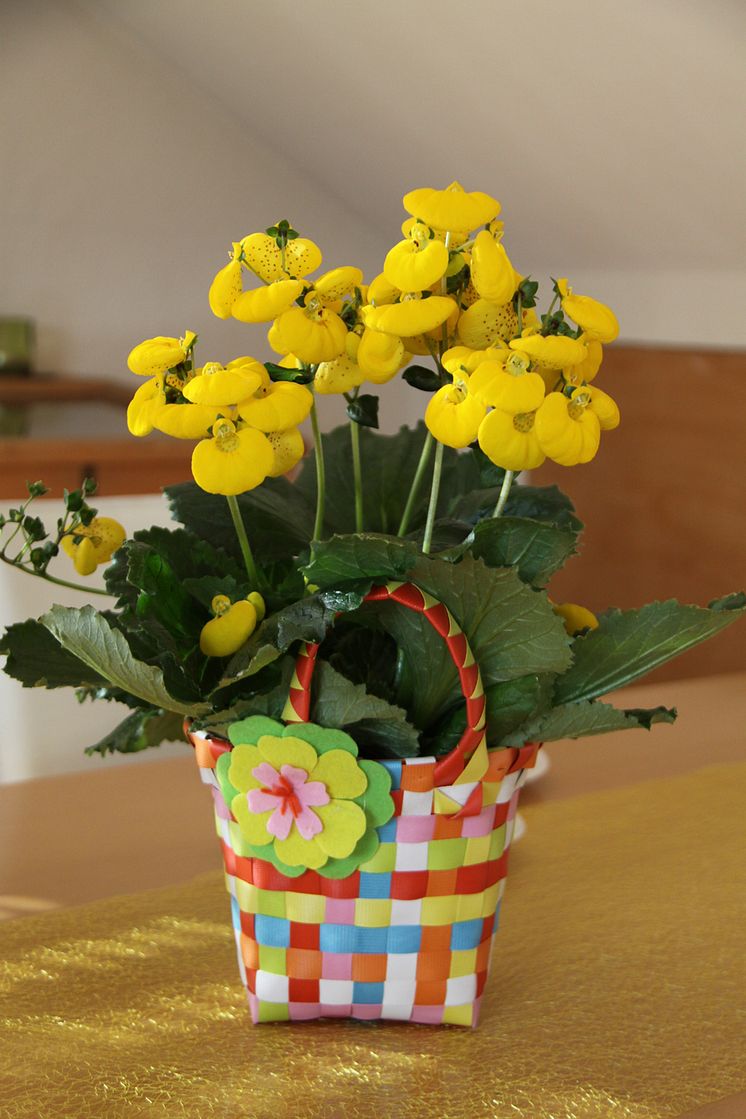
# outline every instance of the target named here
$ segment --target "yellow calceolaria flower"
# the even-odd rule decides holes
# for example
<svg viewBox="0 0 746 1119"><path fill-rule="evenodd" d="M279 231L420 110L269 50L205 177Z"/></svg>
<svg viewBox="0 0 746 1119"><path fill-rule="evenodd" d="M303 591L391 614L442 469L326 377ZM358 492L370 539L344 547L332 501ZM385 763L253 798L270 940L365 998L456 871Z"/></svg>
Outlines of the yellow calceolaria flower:
<svg viewBox="0 0 746 1119"><path fill-rule="evenodd" d="M473 373L479 365L488 360L494 360L501 366L509 352L508 347L502 340L498 339L492 346L482 350L474 350L467 346L454 346L444 352L442 359L442 364L445 369L452 374L463 372L469 374Z"/></svg>
<svg viewBox="0 0 746 1119"><path fill-rule="evenodd" d="M567 367L577 365L587 358L587 346L579 340L565 335L555 335L545 336L537 333L533 333L513 340L509 342L510 347L525 354L540 368L560 371Z"/></svg>
<svg viewBox="0 0 746 1119"><path fill-rule="evenodd" d="M602 343L612 343L619 335L619 323L612 310L606 305L588 296L574 294L568 283L567 278L557 280L556 288L561 298L561 306L566 315L582 329L589 339L594 339Z"/></svg>
<svg viewBox="0 0 746 1119"><path fill-rule="evenodd" d="M422 300L415 296L405 295L399 303L376 306L368 306L361 308L361 316L366 327L403 338L411 338L438 328L459 310L453 300L446 296L432 296Z"/></svg>
<svg viewBox="0 0 746 1119"><path fill-rule="evenodd" d="M130 351L127 361L128 368L138 376L151 377L169 370L185 362L188 358L197 336L194 332L187 331L182 338L160 336L143 341Z"/></svg>
<svg viewBox="0 0 746 1119"><path fill-rule="evenodd" d="M287 242L284 252L285 267L282 267L282 251L274 238L265 233L256 232L243 238L240 244L244 260L248 268L264 282L268 284L287 279L303 279L318 268L322 262L322 253L313 241L300 237Z"/></svg>
<svg viewBox="0 0 746 1119"><path fill-rule="evenodd" d="M146 436L152 432L154 428L153 418L165 403L164 374L162 373L151 378L139 386L128 406L126 415L128 429L131 434L140 437Z"/></svg>
<svg viewBox="0 0 746 1119"><path fill-rule="evenodd" d="M500 203L490 196L481 192L465 192L460 183L455 181L444 189L420 188L412 191L404 196L403 203L405 210L434 229L445 230L472 230L478 226L487 224L495 218L501 209Z"/></svg>
<svg viewBox="0 0 746 1119"><path fill-rule="evenodd" d="M360 289L363 282L363 273L359 268L352 266L341 266L326 273L313 283L313 292L325 307L334 311L341 310L345 296L353 296L356 289Z"/></svg>
<svg viewBox="0 0 746 1119"><path fill-rule="evenodd" d="M578 386L573 390L571 400L578 401L586 396L590 398L588 406L593 413L597 416L602 430L612 430L620 425L620 411L615 401L606 393L594 386Z"/></svg>
<svg viewBox="0 0 746 1119"><path fill-rule="evenodd" d="M485 418L479 428L478 437L479 446L492 462L506 470L519 471L535 469L543 463L546 456L537 436L536 427L537 412L530 412L514 414L494 408Z"/></svg>
<svg viewBox="0 0 746 1119"><path fill-rule="evenodd" d="M246 323L258 323L271 321L290 308L303 291L306 285L299 279L281 279L266 286L248 290L239 295L232 305L232 316L239 321Z"/></svg>
<svg viewBox="0 0 746 1119"><path fill-rule="evenodd" d="M578 604L568 603L556 604L552 603L553 612L562 618L568 635L573 637L585 632L598 628L598 619L590 610Z"/></svg>
<svg viewBox="0 0 746 1119"><path fill-rule="evenodd" d="M152 427L175 438L191 440L204 438L218 418L230 410L224 407L187 403L165 403L152 411Z"/></svg>
<svg viewBox="0 0 746 1119"><path fill-rule="evenodd" d="M327 308L323 300L312 290L305 295L304 306L291 307L276 319L268 334L270 345L280 353L292 353L305 364L317 364L340 356L345 350L347 328L344 322L336 312Z"/></svg>
<svg viewBox="0 0 746 1119"><path fill-rule="evenodd" d="M357 364L366 379L376 384L384 384L391 380L409 359L402 341L398 336L366 328L357 346L356 357Z"/></svg>
<svg viewBox="0 0 746 1119"><path fill-rule="evenodd" d="M437 390L429 401L425 414L425 422L430 432L439 442L456 449L466 447L475 441L481 423L485 416L486 409L476 398L468 393L465 386L462 383L444 386Z"/></svg>
<svg viewBox="0 0 746 1119"><path fill-rule="evenodd" d="M507 342L515 336L518 331L518 318L512 302L497 304L480 297L462 313L458 321L458 336L463 344L473 349L484 349L501 340Z"/></svg>
<svg viewBox="0 0 746 1119"><path fill-rule="evenodd" d="M579 340L585 344L587 349L587 357L579 363L564 369L563 374L565 380L574 385L579 385L592 382L598 373L603 360L603 348L600 342L583 334Z"/></svg>
<svg viewBox="0 0 746 1119"><path fill-rule="evenodd" d="M431 228L434 238L444 242L447 235L449 236L449 245L451 252L457 249L467 241L469 237L468 231L461 231L440 229L432 227L427 228ZM404 237L409 237L412 229L416 224L420 224L417 218L410 216L404 220L401 226L401 230Z"/></svg>
<svg viewBox="0 0 746 1119"><path fill-rule="evenodd" d="M86 526L80 525L71 533L62 537L60 543L66 554L72 558L76 571L83 576L92 574L98 566L108 562L114 553L124 542L126 534L122 524L110 517L96 517Z"/></svg>
<svg viewBox="0 0 746 1119"><path fill-rule="evenodd" d="M402 293L399 288L391 284L385 277L384 273L381 273L372 280L367 289L367 298L368 304L375 306L379 306L392 304L398 301Z"/></svg>
<svg viewBox="0 0 746 1119"><path fill-rule="evenodd" d="M211 362L196 370L195 376L185 384L182 391L187 400L195 404L215 406L228 406L234 404L250 395L262 386L267 375L264 366L254 358L248 357L225 367L218 363Z"/></svg>
<svg viewBox="0 0 746 1119"><path fill-rule="evenodd" d="M388 253L384 262L384 277L391 284L403 292L420 292L428 289L445 275L449 261L449 253L444 243L434 238L432 230L423 224L416 222L412 227L407 238L397 243Z"/></svg>
<svg viewBox="0 0 746 1119"><path fill-rule="evenodd" d="M238 413L245 422L262 432L280 431L295 427L306 419L313 404L313 395L305 386L291 382L272 382L265 370L261 370L264 374L260 384L251 395L237 404Z"/></svg>
<svg viewBox="0 0 746 1119"><path fill-rule="evenodd" d="M212 282L209 289L208 298L210 309L219 319L228 319L231 315L233 305L242 293L242 245L238 242L233 242L230 262L219 270Z"/></svg>
<svg viewBox="0 0 746 1119"><path fill-rule="evenodd" d="M229 597L219 593L213 597L211 607L214 617L202 628L200 636L200 649L205 656L226 657L236 652L254 631L259 620L256 605L248 598L232 603ZM256 591L250 595L260 597Z"/></svg>
<svg viewBox="0 0 746 1119"><path fill-rule="evenodd" d="M221 417L212 426L213 438L204 438L196 446L192 455L192 473L197 484L208 493L228 496L241 494L260 485L273 469L275 460L273 448L265 434L251 427L238 427L232 421Z"/></svg>
<svg viewBox="0 0 746 1119"><path fill-rule="evenodd" d="M536 435L545 454L559 464L568 466L591 461L598 451L601 427L598 417L590 407L590 392L581 388L574 399L559 392L552 392L548 394L536 414Z"/></svg>
<svg viewBox="0 0 746 1119"><path fill-rule="evenodd" d="M301 433L297 427L281 431L266 432L266 436L272 447L274 454L274 464L269 473L269 477L276 477L286 474L295 467L305 454L305 444Z"/></svg>
<svg viewBox="0 0 746 1119"><path fill-rule="evenodd" d="M517 276L502 244L498 241L485 229L477 234L471 253L471 280L480 297L497 304L505 304L511 301L517 287Z"/></svg>
<svg viewBox="0 0 746 1119"><path fill-rule="evenodd" d="M314 387L316 392L323 395L340 394L350 392L365 380L365 375L356 362L348 354L344 353L328 362L323 362L318 365L314 378Z"/></svg>
<svg viewBox="0 0 746 1119"><path fill-rule="evenodd" d="M512 415L535 412L545 397L545 385L541 375L529 371L529 361L526 356L515 352L510 352L503 364L490 360L481 362L469 378L468 387L469 391L484 404L494 407Z"/></svg>

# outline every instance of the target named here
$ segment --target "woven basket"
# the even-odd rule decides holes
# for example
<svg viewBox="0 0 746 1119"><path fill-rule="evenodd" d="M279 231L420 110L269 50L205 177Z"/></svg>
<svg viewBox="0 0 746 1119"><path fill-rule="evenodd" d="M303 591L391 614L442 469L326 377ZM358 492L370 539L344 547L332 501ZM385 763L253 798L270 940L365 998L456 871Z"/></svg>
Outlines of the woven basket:
<svg viewBox="0 0 746 1119"><path fill-rule="evenodd" d="M217 832L222 845L240 968L254 1022L340 1017L402 1020L431 1024L476 1025L498 918L519 791L526 771L535 763L538 745L487 751L485 736L485 701L481 677L467 640L447 608L412 584L393 583L371 590L367 601L394 601L423 614L445 640L458 671L467 711L467 727L457 746L447 756L380 761L390 775L394 817L377 830L380 842L376 855L348 877L333 879L310 870L288 878L267 861L243 855L239 829L221 794L214 768L219 756L232 748L229 742L198 731L189 732L203 781L213 789ZM283 717L286 723L308 722L311 683L318 646L309 644L300 653Z"/></svg>

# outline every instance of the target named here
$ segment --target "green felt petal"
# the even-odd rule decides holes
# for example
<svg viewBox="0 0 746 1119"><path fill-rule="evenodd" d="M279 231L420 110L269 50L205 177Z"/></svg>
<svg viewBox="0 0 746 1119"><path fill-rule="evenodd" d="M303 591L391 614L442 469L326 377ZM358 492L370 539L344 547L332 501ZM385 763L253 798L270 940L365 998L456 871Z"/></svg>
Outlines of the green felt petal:
<svg viewBox="0 0 746 1119"><path fill-rule="evenodd" d="M391 777L387 769L378 763L373 761L363 759L357 762L368 778L368 787L362 795L354 799L364 809L369 828L379 827L386 823L394 815L395 807L390 794L391 784Z"/></svg>
<svg viewBox="0 0 746 1119"><path fill-rule="evenodd" d="M233 745L246 743L255 745L262 735L282 735L284 728L282 724L265 716L258 715L248 717L232 724L228 731L228 737Z"/></svg>
<svg viewBox="0 0 746 1119"><path fill-rule="evenodd" d="M372 859L378 849L380 841L377 832L369 829L358 842L352 854L346 858L332 859L317 871L321 876L334 879L344 878L354 873L358 867Z"/></svg>
<svg viewBox="0 0 746 1119"><path fill-rule="evenodd" d="M227 752L217 758L215 770L221 792L228 807L239 791L230 781L228 775L231 763L231 753Z"/></svg>
<svg viewBox="0 0 746 1119"><path fill-rule="evenodd" d="M341 730L330 728L325 728L313 723L303 723L286 726L283 732L284 736L296 736L303 739L313 745L319 755L333 749L345 750L356 757L358 752L357 745L351 737Z"/></svg>

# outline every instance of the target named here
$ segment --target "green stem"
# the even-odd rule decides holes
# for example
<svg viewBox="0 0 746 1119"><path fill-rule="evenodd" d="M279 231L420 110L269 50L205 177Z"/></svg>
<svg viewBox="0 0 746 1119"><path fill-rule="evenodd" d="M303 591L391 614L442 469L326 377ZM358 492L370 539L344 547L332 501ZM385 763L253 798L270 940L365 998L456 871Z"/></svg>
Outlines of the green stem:
<svg viewBox="0 0 746 1119"><path fill-rule="evenodd" d="M323 529L325 504L325 468L323 448L316 407L314 400L310 413L314 441L317 487L316 513L313 534L313 540L320 540Z"/></svg>
<svg viewBox="0 0 746 1119"><path fill-rule="evenodd" d="M522 337L522 301L520 291L517 293L516 304L517 326L517 338Z"/></svg>
<svg viewBox="0 0 746 1119"><path fill-rule="evenodd" d="M432 434L428 431L425 439L420 457L412 483L397 534L399 538L406 534L424 475L432 451L434 440Z"/></svg>
<svg viewBox="0 0 746 1119"><path fill-rule="evenodd" d="M39 571L21 564L17 564L6 556L0 553L0 560L19 571L42 579L48 582L84 593L101 595L112 597L111 592L98 588L75 583L55 577L45 572Z"/></svg>
<svg viewBox="0 0 746 1119"><path fill-rule="evenodd" d="M226 499L228 504L246 569L251 584L256 589L259 583L258 573L237 500L235 495L227 495Z"/></svg>
<svg viewBox="0 0 746 1119"><path fill-rule="evenodd" d="M360 534L363 530L363 499L359 425L354 421L350 419L350 430L352 450L355 503L355 530Z"/></svg>
<svg viewBox="0 0 746 1119"><path fill-rule="evenodd" d="M444 446L439 441L436 448L430 497L422 548L422 552L427 555L430 551L440 486Z"/></svg>
<svg viewBox="0 0 746 1119"><path fill-rule="evenodd" d="M551 315L560 297L556 292L552 300L546 313L547 319Z"/></svg>
<svg viewBox="0 0 746 1119"><path fill-rule="evenodd" d="M499 496L492 517L497 519L502 513L508 497L514 476L514 471L506 470Z"/></svg>

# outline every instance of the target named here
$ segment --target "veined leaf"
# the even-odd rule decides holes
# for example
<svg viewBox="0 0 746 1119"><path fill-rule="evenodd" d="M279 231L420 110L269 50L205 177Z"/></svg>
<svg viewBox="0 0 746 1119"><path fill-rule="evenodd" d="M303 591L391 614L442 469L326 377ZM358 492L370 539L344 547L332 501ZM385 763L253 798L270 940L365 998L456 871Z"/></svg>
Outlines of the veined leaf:
<svg viewBox="0 0 746 1119"><path fill-rule="evenodd" d="M417 756L419 745L418 732L407 720L405 711L376 696L367 693L363 685L353 683L326 663L319 661L316 666L313 685L314 691L313 720L324 726L347 730L364 753L382 756L408 757Z"/></svg>
<svg viewBox="0 0 746 1119"><path fill-rule="evenodd" d="M197 714L206 709L206 705L183 702L169 694L165 686L161 670L134 658L123 634L110 626L107 620L90 605L78 609L55 605L40 620L62 647L82 661L99 676L113 685L155 707L185 715Z"/></svg>
<svg viewBox="0 0 746 1119"><path fill-rule="evenodd" d="M133 712L97 743L84 749L87 755L99 754L104 757L107 753L132 753L159 746L166 741L176 741L184 739L182 727L183 719L178 713L151 709L145 710L140 709Z"/></svg>
<svg viewBox="0 0 746 1119"><path fill-rule="evenodd" d="M530 720L505 738L502 744L514 746L529 742L543 742L561 739L591 736L626 729L649 729L658 722L673 723L676 718L676 710L663 707L648 709L636 709L620 710L609 704L596 701L582 701L576 703L564 704L554 708L535 719Z"/></svg>
<svg viewBox="0 0 746 1119"><path fill-rule="evenodd" d="M535 718L545 710L550 702L554 677L548 674L542 676L530 675L496 684L486 688L486 723L487 745L492 747L504 744L505 737L529 720ZM433 752L437 754L447 752L456 745L466 726L466 712L463 701L452 708L447 718L433 734L434 744Z"/></svg>
<svg viewBox="0 0 746 1119"><path fill-rule="evenodd" d="M302 569L309 583L324 588L332 588L348 582L369 579L402 579L418 560L420 553L413 543L371 533L341 536L334 536L329 540L312 543L310 562Z"/></svg>
<svg viewBox="0 0 746 1119"><path fill-rule="evenodd" d="M40 621L29 620L7 627L0 643L0 654L8 657L3 671L20 682L25 687L43 687L51 689L61 687L97 687L105 683L104 677L92 669L90 665L62 647L50 631Z"/></svg>
<svg viewBox="0 0 746 1119"><path fill-rule="evenodd" d="M594 698L626 685L726 628L742 615L746 606L746 598L742 595L732 595L713 602L706 608L693 605L683 605L674 600L653 603L634 610L610 610L599 617L599 627L573 641L574 663L570 669L555 682L555 701L560 704Z"/></svg>
<svg viewBox="0 0 746 1119"><path fill-rule="evenodd" d="M475 557L481 559L490 567L515 566L520 579L537 587L545 586L551 577L576 550L578 534L574 529L523 517L503 516L499 518L481 521L474 527L474 540L470 550Z"/></svg>

